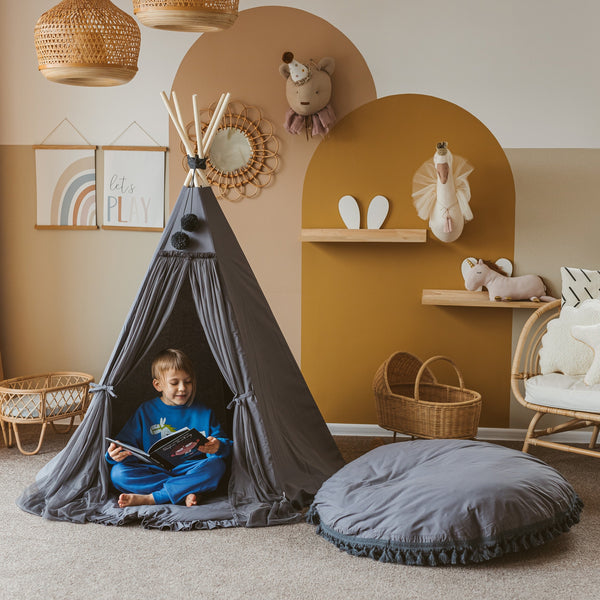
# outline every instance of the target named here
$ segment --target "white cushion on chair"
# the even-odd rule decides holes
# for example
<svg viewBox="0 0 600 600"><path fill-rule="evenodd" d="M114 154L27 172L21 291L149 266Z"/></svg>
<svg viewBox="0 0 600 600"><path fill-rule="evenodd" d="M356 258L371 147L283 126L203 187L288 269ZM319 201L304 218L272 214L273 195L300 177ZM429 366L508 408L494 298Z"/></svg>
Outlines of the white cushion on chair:
<svg viewBox="0 0 600 600"><path fill-rule="evenodd" d="M550 374L558 371L572 376L584 375L591 366L594 356L592 349L571 335L572 326L599 324L600 320L600 300L587 300L578 307L566 306L562 308L559 317L550 321L547 326L547 330L541 340L542 346L539 352L541 374Z"/></svg>
<svg viewBox="0 0 600 600"><path fill-rule="evenodd" d="M590 386L585 384L583 376L572 376L559 373L552 373L544 375L540 375L527 379L525 385L525 400L530 403L542 406L571 410L596 413L600 413L600 384Z"/></svg>

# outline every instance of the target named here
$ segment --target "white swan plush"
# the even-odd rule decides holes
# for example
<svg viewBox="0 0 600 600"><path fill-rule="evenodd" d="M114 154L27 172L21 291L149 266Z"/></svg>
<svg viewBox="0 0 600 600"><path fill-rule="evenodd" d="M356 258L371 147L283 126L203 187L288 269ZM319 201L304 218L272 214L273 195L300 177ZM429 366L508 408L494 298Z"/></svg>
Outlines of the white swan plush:
<svg viewBox="0 0 600 600"><path fill-rule="evenodd" d="M429 226L433 234L443 242L453 242L461 235L465 222L472 219L473 215L469 205L471 196L468 178L473 169L466 159L459 156L453 156L448 147L447 142L439 142L436 147L436 151L432 159L425 162L416 172L413 178L413 202L419 217L429 221Z"/></svg>

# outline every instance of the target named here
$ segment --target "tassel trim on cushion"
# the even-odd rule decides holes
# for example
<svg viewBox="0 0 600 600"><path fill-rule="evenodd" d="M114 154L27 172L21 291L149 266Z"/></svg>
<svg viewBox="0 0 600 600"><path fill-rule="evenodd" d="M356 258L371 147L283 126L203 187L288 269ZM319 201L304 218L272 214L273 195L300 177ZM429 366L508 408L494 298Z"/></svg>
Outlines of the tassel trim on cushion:
<svg viewBox="0 0 600 600"><path fill-rule="evenodd" d="M362 538L342 534L322 523L316 507L312 504L305 518L308 522L317 526L317 533L340 549L356 556L364 556L382 562L422 566L437 566L478 563L510 553L522 551L539 546L566 532L579 521L583 503L575 493L567 510L557 515L554 519L501 535L494 539L469 541L446 545L432 543L413 544Z"/></svg>

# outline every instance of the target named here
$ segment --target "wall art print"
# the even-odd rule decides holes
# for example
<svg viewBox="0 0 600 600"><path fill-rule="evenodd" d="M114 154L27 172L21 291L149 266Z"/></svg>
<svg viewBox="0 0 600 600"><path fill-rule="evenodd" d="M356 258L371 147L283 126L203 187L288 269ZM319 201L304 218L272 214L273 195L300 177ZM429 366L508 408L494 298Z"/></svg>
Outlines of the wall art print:
<svg viewBox="0 0 600 600"><path fill-rule="evenodd" d="M103 148L104 162L103 209L103 228L152 231L162 231L164 227L165 179L165 147L108 146Z"/></svg>
<svg viewBox="0 0 600 600"><path fill-rule="evenodd" d="M96 204L96 189L95 146L56 146L34 146L35 151L37 198L36 229L97 229Z"/></svg>

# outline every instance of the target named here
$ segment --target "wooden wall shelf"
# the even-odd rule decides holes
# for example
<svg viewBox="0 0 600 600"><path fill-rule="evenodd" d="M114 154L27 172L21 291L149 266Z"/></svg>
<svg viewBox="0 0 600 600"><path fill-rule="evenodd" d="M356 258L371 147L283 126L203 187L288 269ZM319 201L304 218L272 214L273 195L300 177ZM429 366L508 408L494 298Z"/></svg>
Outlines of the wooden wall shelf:
<svg viewBox="0 0 600 600"><path fill-rule="evenodd" d="M427 241L427 229L308 229L301 229L301 242L361 242L422 243Z"/></svg>
<svg viewBox="0 0 600 600"><path fill-rule="evenodd" d="M521 308L536 309L540 307L542 303L538 302L524 301L490 301L487 291L473 292L465 290L454 290L424 289L422 292L422 305L452 306L484 307L493 308Z"/></svg>

